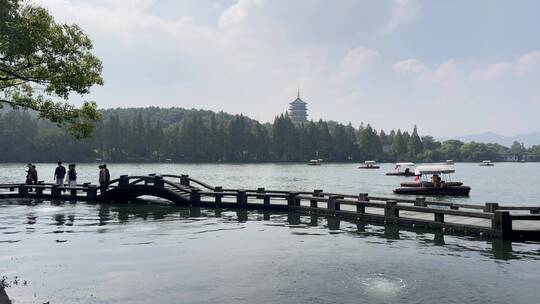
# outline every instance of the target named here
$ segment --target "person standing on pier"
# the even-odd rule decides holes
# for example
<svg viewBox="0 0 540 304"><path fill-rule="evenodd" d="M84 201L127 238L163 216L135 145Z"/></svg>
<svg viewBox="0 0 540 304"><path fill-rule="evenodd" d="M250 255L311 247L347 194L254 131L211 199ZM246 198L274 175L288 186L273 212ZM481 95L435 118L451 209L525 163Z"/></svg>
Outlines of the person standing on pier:
<svg viewBox="0 0 540 304"><path fill-rule="evenodd" d="M110 173L107 167L106 168L106 164L104 164L99 166L100 171L99 172L100 194L101 193L102 194L107 190L109 181L110 181Z"/></svg>
<svg viewBox="0 0 540 304"><path fill-rule="evenodd" d="M61 186L64 184L64 180L66 173L66 168L63 166L61 161L58 161L58 165L56 169L55 170L54 176L56 183L56 184Z"/></svg>
<svg viewBox="0 0 540 304"><path fill-rule="evenodd" d="M71 187L76 187L77 185L77 173L75 168L75 164L70 164L68 168L68 173L67 171L68 179L68 186Z"/></svg>
<svg viewBox="0 0 540 304"><path fill-rule="evenodd" d="M25 172L27 173L26 178L26 184L34 184L33 177L33 167L31 163L28 163L27 166L28 170Z"/></svg>

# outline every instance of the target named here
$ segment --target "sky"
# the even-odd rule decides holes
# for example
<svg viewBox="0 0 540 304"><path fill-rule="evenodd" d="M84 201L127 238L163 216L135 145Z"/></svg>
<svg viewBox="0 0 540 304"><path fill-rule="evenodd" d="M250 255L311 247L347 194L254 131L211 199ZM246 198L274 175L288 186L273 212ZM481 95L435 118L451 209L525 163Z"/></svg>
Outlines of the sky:
<svg viewBox="0 0 540 304"><path fill-rule="evenodd" d="M302 100L307 101L310 119L333 120L358 126L362 122L369 123L376 129L411 129L416 124L423 135L450 136L488 132L510 135L540 131L540 1L455 0L450 1L389 0L61 0L33 0L39 5L47 7L57 22L78 23L93 41L96 55L102 60L104 85L93 89L81 99L96 101L101 108L155 106L206 109L246 115L264 122L271 122L277 114L284 113L300 87ZM82 97L74 96L71 100L77 104Z"/></svg>

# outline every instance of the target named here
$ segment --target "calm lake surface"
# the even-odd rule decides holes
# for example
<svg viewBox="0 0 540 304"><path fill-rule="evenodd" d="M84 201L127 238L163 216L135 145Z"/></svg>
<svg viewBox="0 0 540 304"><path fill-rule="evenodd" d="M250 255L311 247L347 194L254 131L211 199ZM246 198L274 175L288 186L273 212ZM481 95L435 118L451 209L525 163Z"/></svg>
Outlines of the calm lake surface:
<svg viewBox="0 0 540 304"><path fill-rule="evenodd" d="M0 200L0 283L13 303L198 303L537 303L540 296L540 242L515 242L446 235L436 232L349 222L295 214L203 209L152 205L114 205L24 200ZM327 191L389 195L397 183L410 179L383 175L394 166L385 163L380 170L359 170L355 164L326 164L318 166L279 164L234 165L220 164L110 164L111 175L161 173L179 174L184 173L211 184L234 187L301 190L323 189ZM456 164L455 180L461 180L472 187L471 196L459 201L478 202L493 201L516 205L539 205L540 195L536 191L540 182L540 164L497 163L494 167L480 167L476 164ZM21 182L24 178L24 164L0 164L0 183ZM97 182L97 164L81 164L78 169L80 182ZM55 164L38 164L40 180L51 181ZM0 303L6 298L0 287Z"/></svg>

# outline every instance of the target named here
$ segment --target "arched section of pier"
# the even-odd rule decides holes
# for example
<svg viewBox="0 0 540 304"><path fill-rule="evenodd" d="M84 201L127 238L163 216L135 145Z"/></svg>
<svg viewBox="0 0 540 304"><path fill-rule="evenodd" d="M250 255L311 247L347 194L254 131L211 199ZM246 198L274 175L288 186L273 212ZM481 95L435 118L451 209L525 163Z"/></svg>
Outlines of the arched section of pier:
<svg viewBox="0 0 540 304"><path fill-rule="evenodd" d="M169 178L177 178L178 182L169 179L165 179L163 176L151 174L147 176L129 176L125 175L108 183L107 190L103 193L96 196L98 201L122 202L126 202L142 196L146 196L155 197L167 200L180 205L189 205L192 201L192 192L198 192L197 188L189 186L189 182L184 181L182 176L176 176L170 175Z"/></svg>

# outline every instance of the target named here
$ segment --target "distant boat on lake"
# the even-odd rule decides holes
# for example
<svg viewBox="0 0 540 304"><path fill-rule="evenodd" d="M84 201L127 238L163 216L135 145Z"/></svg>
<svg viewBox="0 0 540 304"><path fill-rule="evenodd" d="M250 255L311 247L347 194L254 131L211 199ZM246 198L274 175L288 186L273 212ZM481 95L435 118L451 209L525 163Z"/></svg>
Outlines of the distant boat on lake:
<svg viewBox="0 0 540 304"><path fill-rule="evenodd" d="M400 162L395 164L395 171L393 172L387 172L386 175L393 176L414 176L414 171L412 171L412 169L415 165L414 163L410 162Z"/></svg>
<svg viewBox="0 0 540 304"><path fill-rule="evenodd" d="M490 160L485 160L479 165L482 166L494 166L494 162L493 164Z"/></svg>
<svg viewBox="0 0 540 304"><path fill-rule="evenodd" d="M359 168L362 169L378 169L380 168L377 164L376 166L376 161L365 161L364 164L360 165Z"/></svg>

